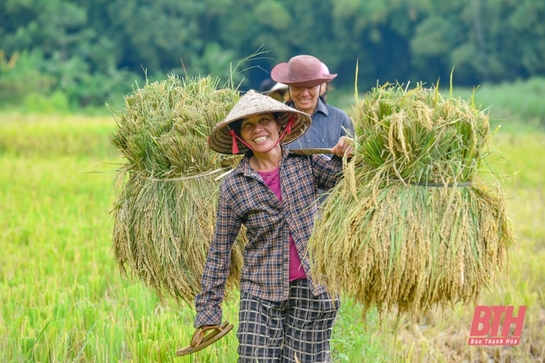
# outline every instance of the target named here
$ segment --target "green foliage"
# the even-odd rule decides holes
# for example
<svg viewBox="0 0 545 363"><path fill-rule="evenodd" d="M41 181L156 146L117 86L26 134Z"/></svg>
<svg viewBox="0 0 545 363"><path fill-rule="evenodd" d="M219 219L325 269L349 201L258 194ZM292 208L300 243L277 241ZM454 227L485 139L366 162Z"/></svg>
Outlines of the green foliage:
<svg viewBox="0 0 545 363"><path fill-rule="evenodd" d="M456 66L458 82L465 84L476 84L484 81L499 82L534 75L543 74L545 55L543 24L536 19L545 17L545 6L542 2L528 1L514 2L507 0L484 1L480 0L467 0L441 4L437 3L419 25L417 33L411 41L412 49L417 55L415 66L421 72L428 69L438 57L443 63L443 70ZM443 39L439 43L433 40Z"/></svg>
<svg viewBox="0 0 545 363"><path fill-rule="evenodd" d="M115 0L101 4L86 5L93 9L99 6L104 6L106 18L102 19L93 19L95 32L104 32L98 27L105 27L105 32L116 40L117 53L116 65L122 64L129 67L131 71L136 72L143 68L148 69L152 73L162 70L167 72L181 65L180 59L184 60L186 66L191 67L191 60L187 59L187 54L199 54L202 50L206 43L199 33L201 29L199 21L206 11L204 3L197 1L160 0L151 2L138 0L132 1ZM150 26L154 24L159 26Z"/></svg>
<svg viewBox="0 0 545 363"><path fill-rule="evenodd" d="M111 67L104 73L91 74L85 61L77 56L64 61L57 54L49 58L45 57L40 49L29 51L16 52L8 60L3 52L0 52L0 105L7 109L15 109L20 108L26 113L66 113L75 109L91 106L99 106L103 107L105 103L118 104L122 101L122 95L130 90L130 82L142 78L127 71L121 71Z"/></svg>
<svg viewBox="0 0 545 363"><path fill-rule="evenodd" d="M416 57L420 56L425 57L436 57L448 54L448 50L452 47L459 35L454 32L456 24L449 23L449 20L438 17L434 18L430 17L421 22L417 27L415 31L415 36L412 40L411 47L413 53Z"/></svg>
<svg viewBox="0 0 545 363"><path fill-rule="evenodd" d="M483 106L482 107L489 110L490 114L492 129L499 125L508 129L519 132L524 130L529 131L536 131L536 129L545 129L545 104L543 101L545 98L545 78L537 77L527 80L517 80L514 82L504 82L500 84L494 84L486 83L476 89L475 94L475 101ZM458 89L457 93L467 98L474 91L467 89Z"/></svg>
<svg viewBox="0 0 545 363"><path fill-rule="evenodd" d="M377 82L434 82L439 78L446 78L454 66L457 70L456 85L470 87L485 83L496 83L545 75L545 8L544 1L524 0L462 0L451 2L439 0L385 0L381 1L329 0L292 1L288 0L241 1L225 0L159 0L155 1L135 0L7 0L0 3L0 43L8 59L25 51L40 52L47 67L36 68L43 77L50 77L52 87L59 88L68 95L71 107L96 107L112 100L113 94L127 89L112 83L132 84L135 79L156 79L173 72L181 75L229 77L231 64L258 49L270 51L270 58L253 60L238 78L244 88L256 88L272 67L296 54L313 54L326 63L332 72L339 73L333 84L345 88L354 84L354 69L357 61L361 65L358 77L361 88L369 89ZM4 94L0 93L0 103L11 103ZM0 73L0 83L7 82L4 75Z"/></svg>
<svg viewBox="0 0 545 363"><path fill-rule="evenodd" d="M69 113L70 109L69 102L67 97L64 92L60 90L56 90L50 95L46 96L38 94L32 93L26 96L24 100L23 108L26 112L40 114L65 114Z"/></svg>
<svg viewBox="0 0 545 363"><path fill-rule="evenodd" d="M3 51L0 51L0 105L9 106L13 107L22 104L26 96L32 93L45 96L49 95L55 85L55 81L54 77L41 71L43 67L43 57L40 50L24 51L21 53L15 53L7 60Z"/></svg>
<svg viewBox="0 0 545 363"><path fill-rule="evenodd" d="M90 106L99 106L103 107L106 103L113 105L119 105L122 101L120 95L125 94L130 91L130 84L136 80L140 80L143 78L126 71L120 71L112 68L107 72L94 74L86 73L80 74L74 83L65 90L70 96L72 103L81 108L86 108Z"/></svg>
<svg viewBox="0 0 545 363"><path fill-rule="evenodd" d="M75 1L63 0L37 0L15 1L10 0L3 6L6 16L19 21L9 22L13 30L6 32L3 36L2 46L7 52L11 53L17 50L39 48L47 55L62 51L66 56L74 47L78 47L78 43L87 41L86 29L81 26L85 24L87 18L86 9L77 5Z"/></svg>
<svg viewBox="0 0 545 363"><path fill-rule="evenodd" d="M259 3L254 10L254 14L257 19L262 22L263 25L271 28L277 31L289 31L291 17L290 14L281 2L272 0L264 1Z"/></svg>
<svg viewBox="0 0 545 363"><path fill-rule="evenodd" d="M184 68L182 74L186 74L192 77L211 75L224 80L229 80L233 74L234 78L233 81L238 84L243 78L240 73L234 74L230 73L233 71L232 62L235 56L233 51L223 49L219 43L215 42L213 42L206 44L204 51L200 59L193 57L189 57L191 67L185 67L185 59L181 59L184 61Z"/></svg>

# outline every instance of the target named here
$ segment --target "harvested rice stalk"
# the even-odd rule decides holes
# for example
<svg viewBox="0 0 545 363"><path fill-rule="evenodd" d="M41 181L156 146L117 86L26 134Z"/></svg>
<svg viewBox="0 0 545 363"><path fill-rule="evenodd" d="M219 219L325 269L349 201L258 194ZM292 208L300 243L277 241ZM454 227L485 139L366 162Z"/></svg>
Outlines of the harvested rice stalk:
<svg viewBox="0 0 545 363"><path fill-rule="evenodd" d="M117 125L111 141L121 152L126 161L118 169L117 181L120 190L112 212L114 217L113 242L114 255L120 269L127 276L136 277L155 290L162 297L169 295L190 305L200 290L200 281L203 271L209 244L212 239L219 185L214 178L224 171L222 164L232 163L228 156L223 156L210 150L207 145L207 136L218 121L224 119L239 97L238 91L229 88L218 89L218 79L208 78L184 79L171 75L164 81L147 84L125 97L126 109L122 114L114 115ZM243 241L240 237L232 253L231 273L227 285L227 296L238 284L242 262Z"/></svg>
<svg viewBox="0 0 545 363"><path fill-rule="evenodd" d="M411 91L399 85L387 85L373 89L355 109L355 155L345 168L345 177L326 199L309 244L315 274L328 284L333 292L339 292L353 297L367 309L376 306L379 311L396 310L401 313L416 314L437 304L474 303L483 289L496 281L506 264L508 250L516 241L507 213L502 188L494 177L488 185L477 176L487 152L491 136L487 115L476 107L474 103L451 97L445 98L435 89L426 89L420 84Z"/></svg>

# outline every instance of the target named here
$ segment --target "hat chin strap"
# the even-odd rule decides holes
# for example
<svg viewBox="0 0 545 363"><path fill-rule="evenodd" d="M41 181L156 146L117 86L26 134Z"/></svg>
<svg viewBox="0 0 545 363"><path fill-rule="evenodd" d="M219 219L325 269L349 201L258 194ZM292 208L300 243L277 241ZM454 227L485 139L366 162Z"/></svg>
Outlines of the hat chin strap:
<svg viewBox="0 0 545 363"><path fill-rule="evenodd" d="M244 145L250 149L250 150L255 151L253 147L247 143L234 132L234 130L229 130L228 134L232 139L232 154L235 155L239 152L237 141L238 140ZM292 129L291 129L293 125L295 120L295 116L292 116L288 121L284 130L280 135L276 143L268 150L263 153L267 153L276 147L286 135L291 133Z"/></svg>

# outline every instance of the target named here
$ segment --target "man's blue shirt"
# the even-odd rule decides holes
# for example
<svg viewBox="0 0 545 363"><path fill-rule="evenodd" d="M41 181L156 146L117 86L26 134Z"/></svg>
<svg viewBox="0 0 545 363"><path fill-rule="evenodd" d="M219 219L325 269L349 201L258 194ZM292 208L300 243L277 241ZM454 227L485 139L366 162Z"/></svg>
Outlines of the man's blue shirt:
<svg viewBox="0 0 545 363"><path fill-rule="evenodd" d="M319 98L317 107L315 111L311 116L312 122L310 129L302 136L296 140L284 146L287 148L292 149L327 148L331 148L336 145L341 136L346 136L353 137L354 131L353 125L348 115L343 111L326 103L323 99ZM289 102L288 105L295 108L293 102Z"/></svg>

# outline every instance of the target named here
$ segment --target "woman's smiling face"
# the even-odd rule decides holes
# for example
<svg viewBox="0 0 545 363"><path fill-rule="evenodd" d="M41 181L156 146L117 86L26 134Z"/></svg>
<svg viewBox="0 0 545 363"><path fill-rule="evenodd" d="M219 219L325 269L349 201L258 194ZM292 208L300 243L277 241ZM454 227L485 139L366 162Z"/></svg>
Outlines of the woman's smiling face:
<svg viewBox="0 0 545 363"><path fill-rule="evenodd" d="M242 120L240 131L241 137L244 141L250 145L255 152L263 153L272 149L278 142L280 131L281 129L279 124L272 113L262 113L249 116Z"/></svg>

